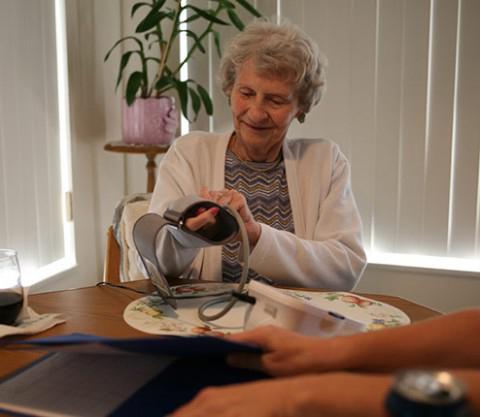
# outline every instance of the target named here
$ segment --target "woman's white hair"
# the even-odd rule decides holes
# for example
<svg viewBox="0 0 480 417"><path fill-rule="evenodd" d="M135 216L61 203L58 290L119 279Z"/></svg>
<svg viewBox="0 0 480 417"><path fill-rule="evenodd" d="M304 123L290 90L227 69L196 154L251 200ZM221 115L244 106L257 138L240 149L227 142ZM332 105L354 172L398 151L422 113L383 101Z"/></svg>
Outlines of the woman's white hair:
<svg viewBox="0 0 480 417"><path fill-rule="evenodd" d="M234 37L228 46L221 61L219 76L223 92L229 97L231 93L238 71L242 64L248 60L253 59L259 74L263 75L283 78L294 82L300 107L304 113L308 113L313 105L317 104L320 100L325 88L325 70L327 63L326 59L319 50L317 44L302 30L294 24L284 21L278 24L263 20L256 20L251 23L241 32Z"/></svg>

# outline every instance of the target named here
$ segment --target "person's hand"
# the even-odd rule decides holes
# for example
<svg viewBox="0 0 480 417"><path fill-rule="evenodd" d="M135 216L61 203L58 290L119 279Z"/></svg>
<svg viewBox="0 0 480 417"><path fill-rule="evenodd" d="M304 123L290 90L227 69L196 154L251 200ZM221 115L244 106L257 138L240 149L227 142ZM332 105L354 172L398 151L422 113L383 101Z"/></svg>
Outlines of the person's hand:
<svg viewBox="0 0 480 417"><path fill-rule="evenodd" d="M248 331L228 336L229 339L240 342L251 343L259 346L264 352L260 354L241 353L231 354L227 357L228 364L235 367L259 370L274 376L285 376L316 372L322 372L335 369L341 369L338 358L339 351L335 347L337 339L322 339L306 336L274 326L264 326Z"/></svg>
<svg viewBox="0 0 480 417"><path fill-rule="evenodd" d="M293 400L292 393L296 389L303 389L296 385L295 381L281 380L276 381L272 380L219 387L211 387L204 389L197 394L194 399L171 414L167 417L204 417L208 416L229 417L287 417L295 415L304 415L297 413L292 413L292 404Z"/></svg>
<svg viewBox="0 0 480 417"><path fill-rule="evenodd" d="M236 210L244 222L251 249L255 246L261 234L261 226L254 218L251 213L245 198L242 194L234 190L211 191L206 187L202 187L199 196L212 201L220 205L229 206L233 209ZM214 223L216 214L218 213L218 209L212 208L201 213L197 216L187 220L186 225L189 229L194 231L204 226Z"/></svg>
<svg viewBox="0 0 480 417"><path fill-rule="evenodd" d="M202 228L215 224L216 220L216 216L219 211L219 207L212 207L208 209L204 208L200 208L197 212L195 216L188 218L185 222L185 227L192 231L196 231Z"/></svg>
<svg viewBox="0 0 480 417"><path fill-rule="evenodd" d="M203 417L207 416L230 417L290 417L294 416L311 417L375 417L384 415L384 399L393 379L387 375L378 375L335 373L320 375L309 375L298 377L286 378L219 387L209 387L199 392L194 399L174 412L168 417Z"/></svg>

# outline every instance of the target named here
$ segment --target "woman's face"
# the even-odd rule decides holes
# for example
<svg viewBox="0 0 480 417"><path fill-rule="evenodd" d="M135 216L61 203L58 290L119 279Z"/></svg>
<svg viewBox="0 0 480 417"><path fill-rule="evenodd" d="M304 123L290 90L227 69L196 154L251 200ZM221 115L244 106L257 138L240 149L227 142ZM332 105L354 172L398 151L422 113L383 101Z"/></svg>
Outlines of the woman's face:
<svg viewBox="0 0 480 417"><path fill-rule="evenodd" d="M257 73L253 60L248 60L241 66L234 83L230 97L233 120L236 136L232 148L237 155L242 158L257 161L268 161L275 160L281 148L282 144L292 120L298 116L301 112L295 92L295 87L293 83L279 78L262 76Z"/></svg>

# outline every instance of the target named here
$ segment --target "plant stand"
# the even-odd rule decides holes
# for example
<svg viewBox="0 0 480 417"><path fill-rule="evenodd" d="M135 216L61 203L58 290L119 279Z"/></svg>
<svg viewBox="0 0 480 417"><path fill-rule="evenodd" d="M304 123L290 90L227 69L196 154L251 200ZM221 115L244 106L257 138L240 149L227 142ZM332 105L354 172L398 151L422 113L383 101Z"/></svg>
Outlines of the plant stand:
<svg viewBox="0 0 480 417"><path fill-rule="evenodd" d="M153 192L155 184L157 163L156 165L155 159L157 155L165 153L169 149L170 145L164 144L159 145L151 144L129 144L119 141L114 142L105 143L104 150L120 153L131 154L144 154L147 159L146 170L147 168L147 193Z"/></svg>

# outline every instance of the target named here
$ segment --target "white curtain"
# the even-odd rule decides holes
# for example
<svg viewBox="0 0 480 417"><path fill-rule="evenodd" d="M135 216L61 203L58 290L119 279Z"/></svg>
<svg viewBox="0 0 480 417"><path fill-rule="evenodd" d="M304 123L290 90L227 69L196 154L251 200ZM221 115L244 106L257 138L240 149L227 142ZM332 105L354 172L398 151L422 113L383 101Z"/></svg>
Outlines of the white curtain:
<svg viewBox="0 0 480 417"><path fill-rule="evenodd" d="M300 14L284 1L283 13L291 12L316 39L331 61L328 75L329 89L324 103L312 114L304 134L328 137L340 143L352 162L352 180L364 221L366 244L371 253L385 252L474 259L480 256L479 213L480 95L480 25L480 2L473 0L342 0L338 1L305 1Z"/></svg>
<svg viewBox="0 0 480 417"><path fill-rule="evenodd" d="M66 254L63 216L65 197L62 188L62 147L60 136L62 129L59 117L59 107L55 7L55 0L1 0L0 5L0 201L0 246L18 250L21 268L31 272L65 258ZM63 120L63 131L68 127Z"/></svg>
<svg viewBox="0 0 480 417"><path fill-rule="evenodd" d="M444 267L436 261L447 258L455 259L455 265L448 267L480 271L480 51L480 1L474 0L256 0L255 4L265 16L282 16L304 28L317 42L329 59L326 97L308 116L305 124L292 126L290 136L329 138L338 143L351 161L353 187L364 223L365 241L370 261L381 262L382 254L435 256L429 267ZM199 68L210 68L210 87L214 97L215 117L209 128L220 130L230 125L230 113L214 78L219 60L213 55ZM208 128L207 122L201 120L192 128Z"/></svg>

